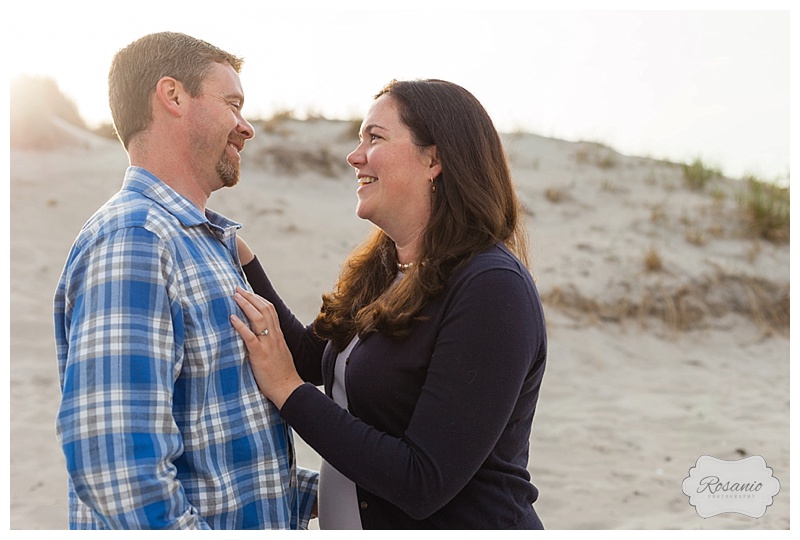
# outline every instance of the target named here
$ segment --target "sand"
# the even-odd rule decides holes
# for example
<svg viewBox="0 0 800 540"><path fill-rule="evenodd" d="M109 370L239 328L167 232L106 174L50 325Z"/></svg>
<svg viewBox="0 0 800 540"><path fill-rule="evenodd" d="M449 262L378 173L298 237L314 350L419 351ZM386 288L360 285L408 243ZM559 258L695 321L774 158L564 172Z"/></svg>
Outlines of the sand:
<svg viewBox="0 0 800 540"><path fill-rule="evenodd" d="M751 238L746 232L735 198L743 183L717 177L701 192L686 188L680 166L653 159L623 156L599 144L567 142L516 132L503 135L530 229L534 272L545 303L549 341L548 366L531 438L529 469L541 493L536 508L548 529L785 529L789 528L789 347L788 324L789 246ZM120 185L127 158L118 142L73 132L73 145L45 152L11 150L10 313L10 525L12 529L66 529L67 478L54 426L59 394L52 323L52 296L67 253L81 225ZM355 126L348 121L259 122L257 136L243 152L243 177L240 186L213 194L209 206L246 225L241 232L261 258L278 290L301 319L312 321L322 293L332 286L344 258L371 228L354 215L356 182L343 157L355 146ZM731 512L707 519L700 518L680 486L702 454L732 461L760 454L781 484L781 491L761 519ZM298 459L302 466L318 468L319 456L298 439Z"/></svg>

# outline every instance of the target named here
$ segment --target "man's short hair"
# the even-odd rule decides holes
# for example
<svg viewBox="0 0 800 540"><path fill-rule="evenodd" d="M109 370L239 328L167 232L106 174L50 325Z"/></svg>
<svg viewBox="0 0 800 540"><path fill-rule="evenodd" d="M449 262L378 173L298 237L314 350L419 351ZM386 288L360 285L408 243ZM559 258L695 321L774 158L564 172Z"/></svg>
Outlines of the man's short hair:
<svg viewBox="0 0 800 540"><path fill-rule="evenodd" d="M201 93L203 80L214 63L229 64L238 74L244 60L206 42L181 33L171 32L161 32L144 36L117 52L112 61L108 79L109 89L109 103L116 132L126 151L131 140L135 135L148 129L152 119L151 98L157 83L163 77L168 76L178 80L193 98Z"/></svg>

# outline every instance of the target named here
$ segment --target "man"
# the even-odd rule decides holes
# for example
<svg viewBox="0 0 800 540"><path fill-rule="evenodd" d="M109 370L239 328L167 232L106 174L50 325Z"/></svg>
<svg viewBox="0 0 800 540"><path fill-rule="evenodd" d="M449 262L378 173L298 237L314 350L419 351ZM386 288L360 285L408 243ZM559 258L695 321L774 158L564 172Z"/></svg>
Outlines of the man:
<svg viewBox="0 0 800 540"><path fill-rule="evenodd" d="M131 161L121 190L90 218L73 245L55 295L55 326L62 399L56 423L69 474L70 528L306 528L316 497L317 473L296 469L291 431L259 391L246 357L246 348L229 321L230 314L242 314L232 297L237 286L248 288L236 251L236 230L241 226L204 207L212 191L238 183L241 150L255 132L241 114L244 97L238 74L242 60L203 41L178 33L158 33L143 37L115 54L109 76L109 99L115 127Z"/></svg>

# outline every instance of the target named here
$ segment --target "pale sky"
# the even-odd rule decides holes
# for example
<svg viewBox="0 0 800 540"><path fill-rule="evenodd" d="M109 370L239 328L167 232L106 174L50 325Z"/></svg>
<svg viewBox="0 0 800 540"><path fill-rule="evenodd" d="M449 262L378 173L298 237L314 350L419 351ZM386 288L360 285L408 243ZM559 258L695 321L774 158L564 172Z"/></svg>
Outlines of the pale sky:
<svg viewBox="0 0 800 540"><path fill-rule="evenodd" d="M268 117L276 108L313 112L336 118L362 118L376 92L392 78L442 78L461 84L479 98L502 131L522 130L569 140L589 140L610 145L622 153L687 162L697 157L735 177L753 173L765 179L786 179L789 172L789 87L790 19L789 2L646 2L670 11L632 11L643 2L558 2L559 11L548 9L550 3L530 1L445 2L405 0L400 10L374 8L382 3L342 0L335 2L244 2L152 1L98 3L81 1L14 2L8 11L7 43L11 76L21 73L52 76L90 124L109 121L106 76L114 52L146 33L167 30L186 32L246 58L241 77L246 96L245 115L253 119ZM718 11L719 3L736 11ZM277 10L279 5L293 5L293 9ZM773 11L742 11L769 8Z"/></svg>

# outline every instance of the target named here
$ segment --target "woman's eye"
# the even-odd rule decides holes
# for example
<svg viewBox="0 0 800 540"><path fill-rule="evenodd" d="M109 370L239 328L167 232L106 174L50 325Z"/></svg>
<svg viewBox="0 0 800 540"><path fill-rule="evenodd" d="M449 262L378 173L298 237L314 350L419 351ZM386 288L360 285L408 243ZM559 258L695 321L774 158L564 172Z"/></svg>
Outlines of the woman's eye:
<svg viewBox="0 0 800 540"><path fill-rule="evenodd" d="M378 135L373 133L367 133L363 135L364 136L359 135L359 143L363 142L365 140L369 142L370 143L372 143L383 138Z"/></svg>

